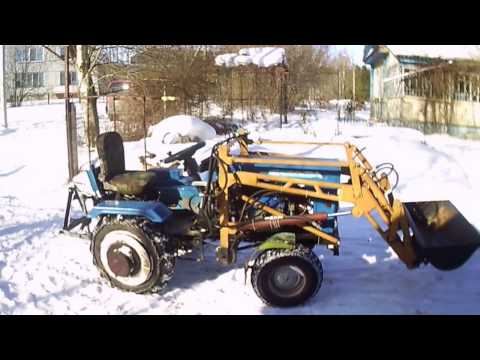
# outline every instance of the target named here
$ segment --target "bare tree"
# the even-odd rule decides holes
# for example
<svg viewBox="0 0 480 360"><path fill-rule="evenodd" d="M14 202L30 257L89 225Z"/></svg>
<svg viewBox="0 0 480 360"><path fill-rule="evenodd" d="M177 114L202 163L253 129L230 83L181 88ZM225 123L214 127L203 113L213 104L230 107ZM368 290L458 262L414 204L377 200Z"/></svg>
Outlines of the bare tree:
<svg viewBox="0 0 480 360"><path fill-rule="evenodd" d="M212 78L215 73L214 58L213 54L209 46L181 45L173 46L160 46L150 47L141 53L137 59L138 71L130 76L141 82L145 79L156 79L164 83L168 83L170 92L180 98L183 106L183 111L187 113L191 112L191 107L198 107L207 97L209 90L214 84L214 79ZM161 84L160 91L164 88Z"/></svg>
<svg viewBox="0 0 480 360"><path fill-rule="evenodd" d="M7 61L5 65L6 69L6 90L8 95L8 99L13 106L20 106L28 98L38 94L37 89L43 87L44 54L39 52L40 48L26 45L18 46L6 46L9 56L6 57Z"/></svg>
<svg viewBox="0 0 480 360"><path fill-rule="evenodd" d="M68 45L70 50L70 63L75 69L78 75L78 79L79 95L82 108L84 123L89 125L84 127L89 132L85 134L89 139L91 144L95 144L95 140L99 133L99 123L97 107L98 88L100 79L98 70L100 66L121 61L128 61L129 54L123 59L119 59L119 49L126 53L137 50L139 46L115 45ZM47 45L43 45L45 49L56 56L60 59L65 60L64 55L57 52L53 46ZM109 76L111 74L106 74L101 77Z"/></svg>

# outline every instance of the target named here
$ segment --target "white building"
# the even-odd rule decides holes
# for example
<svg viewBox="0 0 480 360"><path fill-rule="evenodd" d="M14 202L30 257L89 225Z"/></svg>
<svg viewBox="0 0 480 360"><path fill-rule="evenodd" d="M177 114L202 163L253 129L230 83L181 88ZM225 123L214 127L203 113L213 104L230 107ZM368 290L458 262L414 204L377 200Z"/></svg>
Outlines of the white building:
<svg viewBox="0 0 480 360"><path fill-rule="evenodd" d="M54 98L62 98L64 94L65 76L65 63L54 54L47 50L42 45L5 45L5 60L6 64L5 75L7 98L10 103L17 103L28 100ZM131 50L116 46L104 46L104 57L111 63L130 63L133 53ZM78 78L76 72L70 70L71 87L70 91L73 95L77 92ZM52 46L52 50L63 57L65 50L65 46Z"/></svg>
<svg viewBox="0 0 480 360"><path fill-rule="evenodd" d="M63 61L40 45L5 45L5 75L7 98L9 102L16 103L28 100L37 99L44 99L50 96L52 98L64 93L65 75L65 66ZM72 84L77 84L77 77L75 71L71 71L71 78ZM64 46L59 46L52 48L57 52L62 55L64 54Z"/></svg>
<svg viewBox="0 0 480 360"><path fill-rule="evenodd" d="M371 67L370 95L371 105L371 120L410 126L427 132L446 132L458 136L476 138L480 138L480 48L476 45L366 45L364 52L364 62Z"/></svg>

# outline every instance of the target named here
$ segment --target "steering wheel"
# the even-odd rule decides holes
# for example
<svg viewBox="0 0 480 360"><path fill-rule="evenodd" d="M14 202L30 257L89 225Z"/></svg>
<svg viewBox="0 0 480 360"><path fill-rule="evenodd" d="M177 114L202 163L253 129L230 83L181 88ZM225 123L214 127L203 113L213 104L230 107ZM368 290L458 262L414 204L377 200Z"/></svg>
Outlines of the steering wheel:
<svg viewBox="0 0 480 360"><path fill-rule="evenodd" d="M162 161L165 163L171 163L171 162L184 160L192 157L196 151L205 146L207 144L203 141L202 141L190 147L173 154L170 151L168 154L169 156Z"/></svg>

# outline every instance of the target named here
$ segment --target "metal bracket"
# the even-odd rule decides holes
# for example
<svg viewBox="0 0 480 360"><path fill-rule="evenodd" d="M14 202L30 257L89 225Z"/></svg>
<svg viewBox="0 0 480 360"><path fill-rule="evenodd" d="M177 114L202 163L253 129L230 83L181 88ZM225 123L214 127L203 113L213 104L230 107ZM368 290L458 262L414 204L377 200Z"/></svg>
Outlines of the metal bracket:
<svg viewBox="0 0 480 360"><path fill-rule="evenodd" d="M79 195L78 190L75 186L69 188L67 204L64 221L63 227L60 233L65 234L75 235L77 237L85 237L91 239L92 235L88 226L91 223L91 219L86 215L88 215L85 202L83 198ZM71 218L71 212L72 200L77 200L80 204L81 208L84 215L82 217L74 219ZM88 231L88 234L81 234L71 231L78 226L81 226L80 231L87 227Z"/></svg>

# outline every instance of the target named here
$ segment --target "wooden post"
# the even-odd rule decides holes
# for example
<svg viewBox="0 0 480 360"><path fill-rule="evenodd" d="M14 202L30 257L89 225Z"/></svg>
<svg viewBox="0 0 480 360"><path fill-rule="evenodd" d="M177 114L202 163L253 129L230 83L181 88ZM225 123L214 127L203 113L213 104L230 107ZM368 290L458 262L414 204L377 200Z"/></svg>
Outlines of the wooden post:
<svg viewBox="0 0 480 360"><path fill-rule="evenodd" d="M282 102L283 92L283 78L281 74L280 77L280 84L278 85L279 87L277 91L279 103L278 102L279 107L280 127L281 129L283 126L283 118L282 120L283 114L283 105L282 107L283 101ZM277 87L278 81L278 70L274 70L275 76L275 83Z"/></svg>
<svg viewBox="0 0 480 360"><path fill-rule="evenodd" d="M116 115L116 98L117 97L113 96L113 118L114 132L118 131L117 130L116 123L117 120Z"/></svg>
<svg viewBox="0 0 480 360"><path fill-rule="evenodd" d="M355 65L353 65L353 76L352 83L353 81L352 88L352 103L353 101L352 107L353 105L352 114L352 119L354 122L355 118L355 106L356 101L355 96L356 98L355 89L355 83L356 85L355 78Z"/></svg>
<svg viewBox="0 0 480 360"><path fill-rule="evenodd" d="M65 54L65 106L66 120L67 142L68 159L69 179L70 181L78 172L78 157L77 148L76 127L74 126L76 123L76 118L72 120L72 105L70 101L70 94L69 90L70 82L69 70L70 48L67 44Z"/></svg>
<svg viewBox="0 0 480 360"><path fill-rule="evenodd" d="M145 171L149 170L148 169L147 160L146 162L147 156L147 133L146 114L146 98L144 95L143 100L143 120L144 140L144 151L145 167Z"/></svg>
<svg viewBox="0 0 480 360"><path fill-rule="evenodd" d="M231 120L233 120L234 111L233 106L233 84L234 78L233 69L230 69L230 110Z"/></svg>
<svg viewBox="0 0 480 360"><path fill-rule="evenodd" d="M337 120L340 120L341 111L340 110L339 101L341 97L341 82L340 78L341 74L339 69L337 77L338 83L338 88L337 105L336 103L337 111Z"/></svg>
<svg viewBox="0 0 480 360"><path fill-rule="evenodd" d="M246 123L245 122L244 114L244 110L243 85L243 80L244 72L240 71L239 73L240 77L240 98L241 104L242 120L242 124Z"/></svg>
<svg viewBox="0 0 480 360"><path fill-rule="evenodd" d="M0 48L0 119L3 118L4 127L8 129L7 112L6 92L5 79L5 45L1 45Z"/></svg>
<svg viewBox="0 0 480 360"><path fill-rule="evenodd" d="M288 121L288 113L289 109L288 94L288 79L289 73L290 72L286 71L284 73L284 98L285 116L285 122L287 125Z"/></svg>
<svg viewBox="0 0 480 360"><path fill-rule="evenodd" d="M163 102L163 117L165 120L167 112L166 95L166 84L164 84L163 94L164 98L163 100L162 98Z"/></svg>

